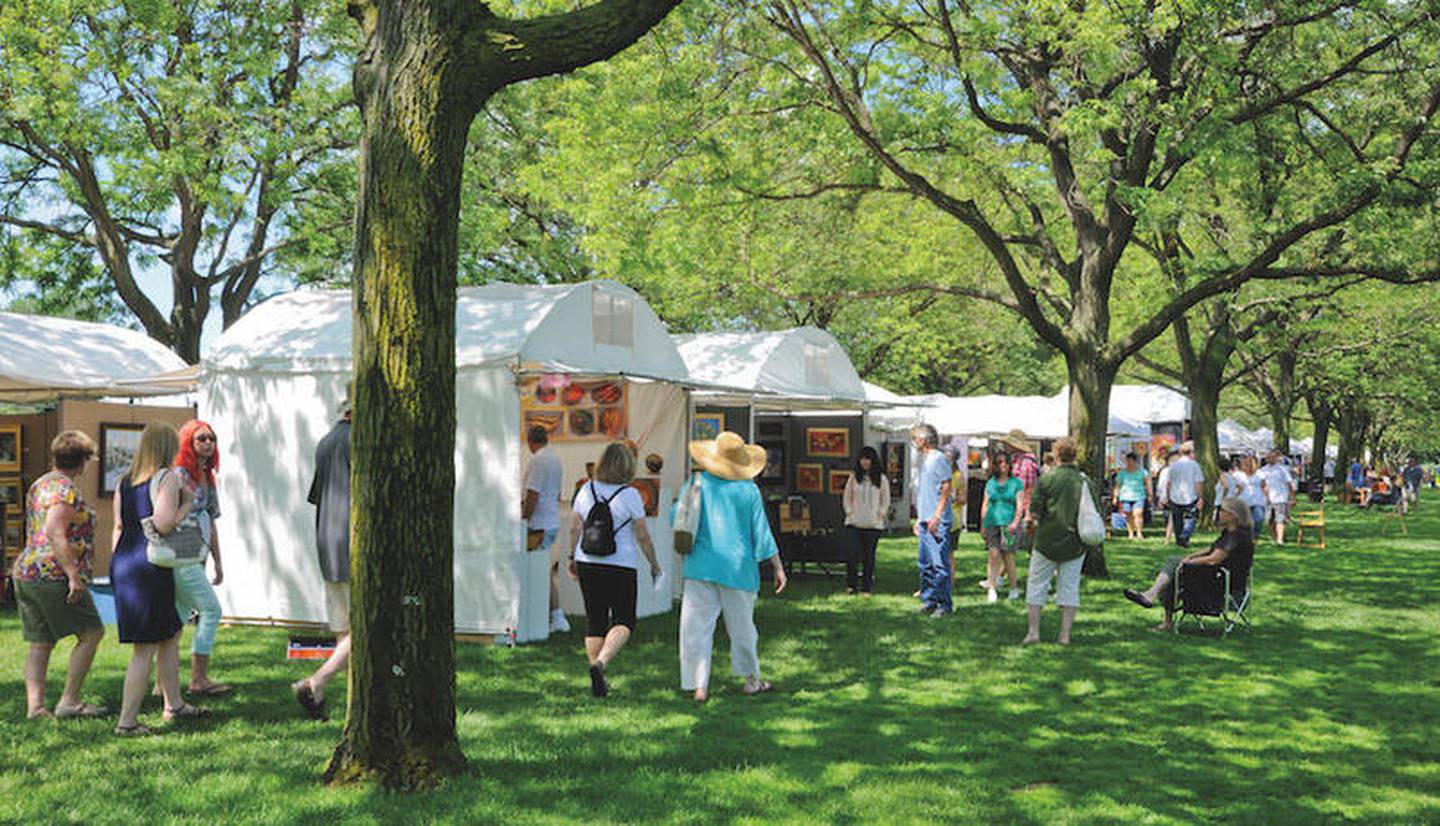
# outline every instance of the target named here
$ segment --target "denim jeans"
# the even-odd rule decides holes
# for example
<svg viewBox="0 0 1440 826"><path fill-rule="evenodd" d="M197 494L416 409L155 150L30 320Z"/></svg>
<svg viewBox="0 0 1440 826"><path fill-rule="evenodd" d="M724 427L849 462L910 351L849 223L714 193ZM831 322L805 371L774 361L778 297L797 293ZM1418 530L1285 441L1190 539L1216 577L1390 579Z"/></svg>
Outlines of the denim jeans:
<svg viewBox="0 0 1440 826"><path fill-rule="evenodd" d="M206 573L206 564L179 566L173 569L178 611L183 621L187 619L192 610L200 615L192 647L192 654L211 655L221 615L221 607L218 599Z"/></svg>
<svg viewBox="0 0 1440 826"><path fill-rule="evenodd" d="M953 610L950 568L951 549L950 544L950 524L942 523L939 527L938 535L933 535L922 526L922 532L919 538L919 557L921 573L921 586L920 601L926 606L942 609L947 612Z"/></svg>
<svg viewBox="0 0 1440 826"><path fill-rule="evenodd" d="M1198 514L1198 509L1194 503L1186 505L1171 503L1169 508L1177 545L1181 547L1188 547L1192 536L1195 530Z"/></svg>
<svg viewBox="0 0 1440 826"><path fill-rule="evenodd" d="M1259 538L1263 533L1266 521L1267 508L1263 505L1257 506L1251 505L1250 509L1253 523L1252 528L1253 534L1253 538Z"/></svg>

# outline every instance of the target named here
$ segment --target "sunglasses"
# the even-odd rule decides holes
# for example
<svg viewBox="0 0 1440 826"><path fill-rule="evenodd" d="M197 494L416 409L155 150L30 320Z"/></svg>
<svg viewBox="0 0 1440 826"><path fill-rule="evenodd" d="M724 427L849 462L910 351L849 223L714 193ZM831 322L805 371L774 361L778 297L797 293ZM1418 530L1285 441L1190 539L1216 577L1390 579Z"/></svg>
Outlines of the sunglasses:
<svg viewBox="0 0 1440 826"><path fill-rule="evenodd" d="M215 442L215 436L207 434L201 434L194 437L194 440L200 442Z"/></svg>

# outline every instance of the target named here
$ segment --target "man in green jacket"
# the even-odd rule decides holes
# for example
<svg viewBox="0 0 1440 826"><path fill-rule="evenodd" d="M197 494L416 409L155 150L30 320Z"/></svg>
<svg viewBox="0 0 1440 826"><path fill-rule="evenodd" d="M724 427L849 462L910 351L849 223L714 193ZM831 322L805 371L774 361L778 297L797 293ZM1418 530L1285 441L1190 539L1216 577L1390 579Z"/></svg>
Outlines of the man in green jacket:
<svg viewBox="0 0 1440 826"><path fill-rule="evenodd" d="M1081 571L1087 549L1080 541L1076 525L1082 486L1087 482L1075 465L1077 449L1074 439L1067 437L1056 440L1053 451L1058 464L1055 469L1041 476L1032 494L1027 522L1036 537L1031 555L1027 583L1028 632L1022 644L1039 643L1042 610L1047 600L1051 578L1056 579L1056 601L1061 609L1061 625L1057 641L1060 645L1068 645L1079 598ZM1093 500L1099 502L1099 492L1093 480L1089 480Z"/></svg>

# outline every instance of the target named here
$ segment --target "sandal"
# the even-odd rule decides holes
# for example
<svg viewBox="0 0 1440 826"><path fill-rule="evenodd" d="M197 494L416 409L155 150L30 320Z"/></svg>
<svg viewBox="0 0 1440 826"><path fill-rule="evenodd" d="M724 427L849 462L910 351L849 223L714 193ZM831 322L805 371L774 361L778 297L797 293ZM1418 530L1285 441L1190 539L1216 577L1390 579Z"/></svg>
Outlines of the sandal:
<svg viewBox="0 0 1440 826"><path fill-rule="evenodd" d="M308 683L303 681L292 685L297 702L301 705L310 719L325 721L327 717L324 700L316 697Z"/></svg>
<svg viewBox="0 0 1440 826"><path fill-rule="evenodd" d="M115 728L114 734L121 737L140 736L148 736L154 733L151 729L142 724L137 723L129 726L120 725Z"/></svg>
<svg viewBox="0 0 1440 826"><path fill-rule="evenodd" d="M163 718L168 724L177 720L190 720L207 717L211 715L211 711L206 708L195 706L187 703L174 710L165 710L163 714Z"/></svg>
<svg viewBox="0 0 1440 826"><path fill-rule="evenodd" d="M741 691L746 695L749 696L773 691L774 687L772 683L762 680L747 680Z"/></svg>
<svg viewBox="0 0 1440 826"><path fill-rule="evenodd" d="M1129 600L1144 608L1149 609L1154 607L1153 601L1144 596L1144 594L1134 589L1127 588L1123 590L1123 595Z"/></svg>
<svg viewBox="0 0 1440 826"><path fill-rule="evenodd" d="M70 709L61 709L57 706L53 714L57 718L63 719L90 718L97 718L107 716L110 712L107 706L82 703L81 705Z"/></svg>
<svg viewBox="0 0 1440 826"><path fill-rule="evenodd" d="M226 684L213 682L201 688L186 688L188 693L196 696L211 697L223 696L230 693L234 690L233 686Z"/></svg>

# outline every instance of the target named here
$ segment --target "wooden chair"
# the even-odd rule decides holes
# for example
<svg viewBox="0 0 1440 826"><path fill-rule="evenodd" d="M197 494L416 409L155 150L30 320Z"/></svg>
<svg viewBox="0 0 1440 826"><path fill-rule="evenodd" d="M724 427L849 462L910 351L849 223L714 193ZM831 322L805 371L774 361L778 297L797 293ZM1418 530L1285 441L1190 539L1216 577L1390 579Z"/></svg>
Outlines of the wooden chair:
<svg viewBox="0 0 1440 826"><path fill-rule="evenodd" d="M1322 549L1326 548L1325 537L1325 515L1323 504L1320 508L1306 509L1301 509L1294 511L1293 516L1297 526L1296 545L1300 547L1305 545L1305 532L1308 527L1312 530L1312 543L1314 538L1318 538L1317 548Z"/></svg>
<svg viewBox="0 0 1440 826"><path fill-rule="evenodd" d="M1380 513L1380 534L1384 537L1391 522L1397 522L1401 533L1408 535L1408 528L1405 521L1405 506L1403 500L1391 504L1372 504L1373 508Z"/></svg>

